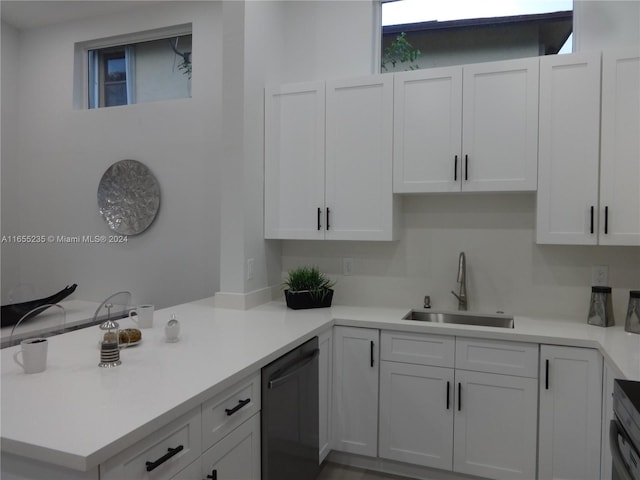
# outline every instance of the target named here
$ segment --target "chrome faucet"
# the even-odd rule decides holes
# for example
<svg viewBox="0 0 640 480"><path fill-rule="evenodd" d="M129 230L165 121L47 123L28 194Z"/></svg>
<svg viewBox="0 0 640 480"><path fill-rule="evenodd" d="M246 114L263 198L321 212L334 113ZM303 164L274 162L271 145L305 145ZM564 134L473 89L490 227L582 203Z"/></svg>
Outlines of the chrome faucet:
<svg viewBox="0 0 640 480"><path fill-rule="evenodd" d="M459 255L457 282L459 283L459 293L457 294L453 291L450 292L458 299L458 310L465 311L468 309L468 301L466 289L466 260L465 253L461 252Z"/></svg>

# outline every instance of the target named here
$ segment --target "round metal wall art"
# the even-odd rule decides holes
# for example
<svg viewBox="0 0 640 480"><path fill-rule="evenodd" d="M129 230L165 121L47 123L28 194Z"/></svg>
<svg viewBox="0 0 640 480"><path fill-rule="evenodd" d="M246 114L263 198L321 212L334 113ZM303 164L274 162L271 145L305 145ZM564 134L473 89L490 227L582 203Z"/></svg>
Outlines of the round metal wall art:
<svg viewBox="0 0 640 480"><path fill-rule="evenodd" d="M116 162L107 169L100 180L97 195L99 210L111 230L123 235L136 235L142 233L153 223L159 209L160 201L160 190L159 185L155 177L147 167L139 161L126 159Z"/></svg>

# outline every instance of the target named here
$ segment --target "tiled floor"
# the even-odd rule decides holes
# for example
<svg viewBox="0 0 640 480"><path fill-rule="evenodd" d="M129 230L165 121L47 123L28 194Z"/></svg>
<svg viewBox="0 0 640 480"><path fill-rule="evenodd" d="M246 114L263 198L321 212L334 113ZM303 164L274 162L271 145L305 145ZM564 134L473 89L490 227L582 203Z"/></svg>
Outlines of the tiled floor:
<svg viewBox="0 0 640 480"><path fill-rule="evenodd" d="M403 477L387 474L351 467L325 462L320 474L316 480L410 480L405 477Z"/></svg>

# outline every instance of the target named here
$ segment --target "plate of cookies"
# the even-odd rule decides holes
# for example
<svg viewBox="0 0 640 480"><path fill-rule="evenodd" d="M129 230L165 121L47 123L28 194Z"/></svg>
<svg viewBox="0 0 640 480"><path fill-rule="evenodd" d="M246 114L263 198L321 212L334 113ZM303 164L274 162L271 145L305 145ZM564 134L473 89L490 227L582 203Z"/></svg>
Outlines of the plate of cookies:
<svg viewBox="0 0 640 480"><path fill-rule="evenodd" d="M140 329L131 328L127 328L119 331L119 343L122 348L131 347L137 345L142 341L142 337Z"/></svg>

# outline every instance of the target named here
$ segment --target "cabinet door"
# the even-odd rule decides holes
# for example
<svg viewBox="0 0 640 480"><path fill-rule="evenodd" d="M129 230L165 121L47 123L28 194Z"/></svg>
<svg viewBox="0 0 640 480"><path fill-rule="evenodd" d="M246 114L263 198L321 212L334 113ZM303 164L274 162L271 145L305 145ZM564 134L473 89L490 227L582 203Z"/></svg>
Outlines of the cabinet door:
<svg viewBox="0 0 640 480"><path fill-rule="evenodd" d="M332 384L333 346L332 340L334 331L330 330L319 336L319 348L320 352L319 357L319 463L323 461L331 450L330 439L331 441L331 422Z"/></svg>
<svg viewBox="0 0 640 480"><path fill-rule="evenodd" d="M485 373L456 370L455 376L456 386L456 396L454 428L454 456L453 469L457 472L498 479L535 479L536 469L537 414L537 379Z"/></svg>
<svg viewBox="0 0 640 480"><path fill-rule="evenodd" d="M148 479L161 480L170 479L198 458L202 451L202 425L201 408L199 406L190 412L162 427L130 447L109 459L100 465L100 478L104 480L139 479Z"/></svg>
<svg viewBox="0 0 640 480"><path fill-rule="evenodd" d="M380 380L379 457L447 470L451 470L453 454L453 400L454 372L452 368L438 367L383 361L380 368Z"/></svg>
<svg viewBox="0 0 640 480"><path fill-rule="evenodd" d="M393 75L379 75L360 79L327 82L326 99L326 182L325 186L326 220L325 238L343 240L393 240L392 150L393 96Z"/></svg>
<svg viewBox="0 0 640 480"><path fill-rule="evenodd" d="M462 134L462 67L450 67L397 73L394 80L394 125L393 180L395 193L448 192L460 191Z"/></svg>
<svg viewBox="0 0 640 480"><path fill-rule="evenodd" d="M540 92L539 151L536 238L536 243L553 244L596 244L598 235L598 187L600 112L600 53L578 53L569 55L548 56L540 58Z"/></svg>
<svg viewBox="0 0 640 480"><path fill-rule="evenodd" d="M333 433L334 437L333 448L340 451L375 457L377 456L378 420L378 370L379 331L375 329L348 327L334 327L334 369Z"/></svg>
<svg viewBox="0 0 640 480"><path fill-rule="evenodd" d="M476 64L463 67L463 167L462 191L499 191L536 190L537 180L538 110L539 59L533 58Z"/></svg>
<svg viewBox="0 0 640 480"><path fill-rule="evenodd" d="M260 415L256 414L213 446L202 455L202 473L204 478L214 478L218 480L260 480L261 476L260 455Z"/></svg>
<svg viewBox="0 0 640 480"><path fill-rule="evenodd" d="M324 212L325 119L325 90L323 81L314 83L289 85L265 90L265 159L264 206L265 238L294 239L324 239L323 218L317 212Z"/></svg>
<svg viewBox="0 0 640 480"><path fill-rule="evenodd" d="M603 53L602 104L602 132L600 208L600 245L640 245L640 138L638 134L640 130L640 50L636 49L624 52L607 52Z"/></svg>
<svg viewBox="0 0 640 480"><path fill-rule="evenodd" d="M542 345L540 359L541 363L539 431L539 479L600 479L601 408L602 396L602 357L597 350L581 348Z"/></svg>

